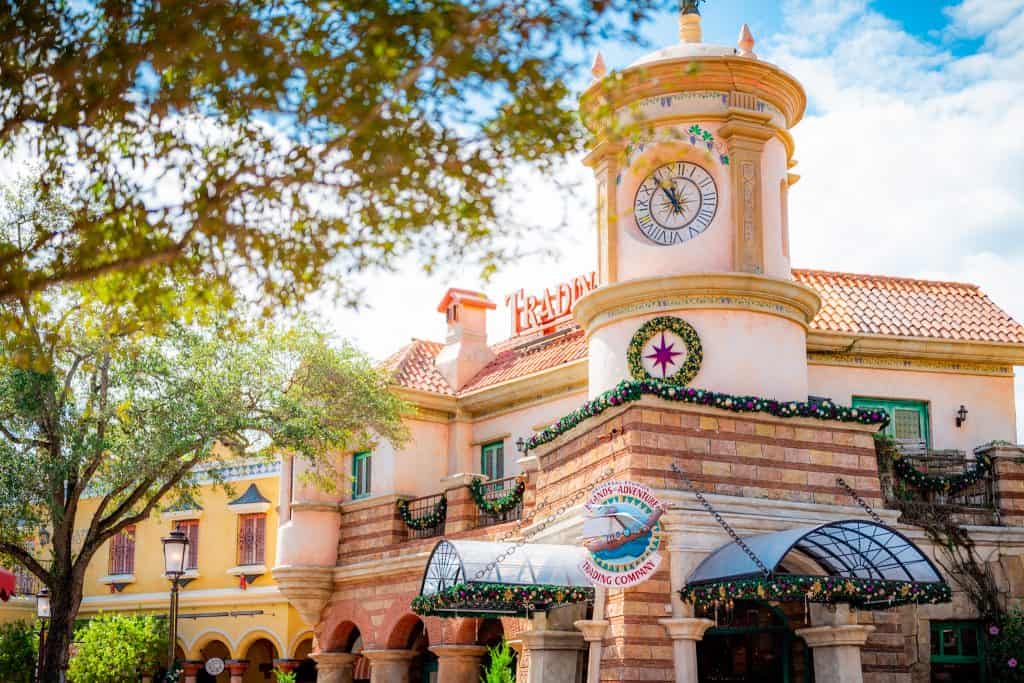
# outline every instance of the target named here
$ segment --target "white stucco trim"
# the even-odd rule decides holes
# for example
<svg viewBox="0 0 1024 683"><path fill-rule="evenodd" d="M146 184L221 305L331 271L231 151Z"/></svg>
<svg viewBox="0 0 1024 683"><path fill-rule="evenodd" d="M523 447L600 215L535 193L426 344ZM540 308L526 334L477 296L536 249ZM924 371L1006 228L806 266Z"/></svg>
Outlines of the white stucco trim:
<svg viewBox="0 0 1024 683"><path fill-rule="evenodd" d="M294 637L289 645L288 652L288 658L295 658L298 645L308 638L315 639L315 632L311 629L306 629L308 630L301 631Z"/></svg>
<svg viewBox="0 0 1024 683"><path fill-rule="evenodd" d="M236 607L243 597L246 605L264 605L277 603L282 604L287 601L276 586L251 586L243 592L240 588L193 590L186 589L179 593L180 605L190 607L206 607L217 606ZM146 593L122 593L106 595L90 596L83 599L81 609L90 612L100 611L158 608L166 609L168 598L168 591Z"/></svg>
<svg viewBox="0 0 1024 683"><path fill-rule="evenodd" d="M235 576L243 576L262 575L267 573L267 567L263 564L258 565L253 565L235 566L227 570L227 574Z"/></svg>
<svg viewBox="0 0 1024 683"><path fill-rule="evenodd" d="M255 503L229 504L227 507L234 513L239 515L246 514L251 514L266 513L271 507L271 502L257 502Z"/></svg>
<svg viewBox="0 0 1024 683"><path fill-rule="evenodd" d="M106 585L115 584L128 584L133 583L137 580L134 574L116 574L112 575L107 575L100 578L99 582Z"/></svg>
<svg viewBox="0 0 1024 683"><path fill-rule="evenodd" d="M278 632L270 628L263 626L256 626L242 633L236 640L232 648L235 657L241 659L245 659L247 652L242 650L248 650L252 643L261 638L266 638L272 642L277 653L277 658L287 658L282 646L283 640Z"/></svg>
<svg viewBox="0 0 1024 683"><path fill-rule="evenodd" d="M165 511L161 513L161 519L164 521L168 521L189 520L194 519L198 520L202 518L203 514L203 509L186 509L184 510L179 510Z"/></svg>

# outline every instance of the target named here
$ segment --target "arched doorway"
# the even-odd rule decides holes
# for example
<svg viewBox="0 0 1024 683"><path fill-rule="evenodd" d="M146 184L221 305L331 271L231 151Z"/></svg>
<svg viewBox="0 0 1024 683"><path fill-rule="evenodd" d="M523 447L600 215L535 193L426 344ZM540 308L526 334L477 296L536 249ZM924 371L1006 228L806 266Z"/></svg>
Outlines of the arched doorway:
<svg viewBox="0 0 1024 683"><path fill-rule="evenodd" d="M212 640L200 648L200 658L204 663L209 660L215 658L225 661L231 659L230 649L221 640ZM221 674L214 676L207 673L205 667L200 672L197 678L197 683L229 683L230 679L230 674L226 668Z"/></svg>
<svg viewBox="0 0 1024 683"><path fill-rule="evenodd" d="M410 614L405 616L395 625L387 642L389 649L409 650L414 652L409 664L409 683L437 683L438 665L437 656L429 650L430 645L428 633L424 623L420 618Z"/></svg>
<svg viewBox="0 0 1024 683"><path fill-rule="evenodd" d="M498 646L504 638L504 627L499 619L491 618L485 618L479 622L476 643L491 648ZM483 657L481 661L481 677L486 669L490 664L490 652L488 651ZM517 671L517 661L518 655L513 651L512 671Z"/></svg>
<svg viewBox="0 0 1024 683"><path fill-rule="evenodd" d="M313 638L307 638L299 643L296 647L292 658L302 662L296 670L296 683L314 683L317 679L315 662L310 656L313 645Z"/></svg>
<svg viewBox="0 0 1024 683"><path fill-rule="evenodd" d="M273 661L277 656L277 650L273 643L267 638L259 638L250 644L243 656L249 663L242 683L263 683L273 679Z"/></svg>
<svg viewBox="0 0 1024 683"><path fill-rule="evenodd" d="M707 631L697 646L699 683L723 682L738 683L813 683L813 669L810 651L803 640L795 635L791 623L800 623L803 607L800 603L783 603L777 607L760 602L740 600L729 610L719 610L718 625Z"/></svg>

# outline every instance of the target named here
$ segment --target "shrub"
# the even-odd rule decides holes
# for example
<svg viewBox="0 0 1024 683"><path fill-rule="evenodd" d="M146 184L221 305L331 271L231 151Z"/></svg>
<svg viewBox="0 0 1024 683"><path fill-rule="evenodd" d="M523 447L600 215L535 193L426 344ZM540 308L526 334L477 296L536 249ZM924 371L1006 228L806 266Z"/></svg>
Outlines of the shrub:
<svg viewBox="0 0 1024 683"><path fill-rule="evenodd" d="M503 640L498 646L489 649L490 659L490 663L481 679L482 683L515 683L515 673L513 669L513 662L514 654L507 642Z"/></svg>
<svg viewBox="0 0 1024 683"><path fill-rule="evenodd" d="M75 638L77 651L70 663L67 677L74 683L121 683L139 681L143 673L153 673L159 668L167 650L168 638L166 621L153 616L131 615L101 615L76 631Z"/></svg>
<svg viewBox="0 0 1024 683"><path fill-rule="evenodd" d="M988 657L991 674L990 680L996 683L1024 683L1024 611L1019 606L1012 609L997 623L988 627Z"/></svg>
<svg viewBox="0 0 1024 683"><path fill-rule="evenodd" d="M38 647L38 634L33 624L27 621L15 621L0 625L0 679L6 683L31 683L35 680L36 662L36 655Z"/></svg>

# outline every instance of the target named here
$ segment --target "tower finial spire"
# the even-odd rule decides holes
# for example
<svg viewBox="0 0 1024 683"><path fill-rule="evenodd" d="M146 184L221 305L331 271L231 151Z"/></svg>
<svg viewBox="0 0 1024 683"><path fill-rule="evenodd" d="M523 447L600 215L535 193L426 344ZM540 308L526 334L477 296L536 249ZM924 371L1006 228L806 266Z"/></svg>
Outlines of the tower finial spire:
<svg viewBox="0 0 1024 683"><path fill-rule="evenodd" d="M702 41L701 17L699 9L699 4L706 0L680 0L680 38L682 42L691 43L698 43Z"/></svg>

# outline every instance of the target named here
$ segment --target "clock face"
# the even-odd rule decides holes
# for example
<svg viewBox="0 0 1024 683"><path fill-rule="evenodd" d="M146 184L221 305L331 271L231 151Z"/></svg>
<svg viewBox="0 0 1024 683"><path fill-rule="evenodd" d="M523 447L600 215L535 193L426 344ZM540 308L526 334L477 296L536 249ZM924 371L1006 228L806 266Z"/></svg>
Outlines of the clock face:
<svg viewBox="0 0 1024 683"><path fill-rule="evenodd" d="M637 191L634 204L634 214L638 228L647 238L660 245L672 245L685 242L703 233L711 224L717 212L718 204L718 192L714 179L702 166L682 161L667 164L658 168L642 182Z"/></svg>

